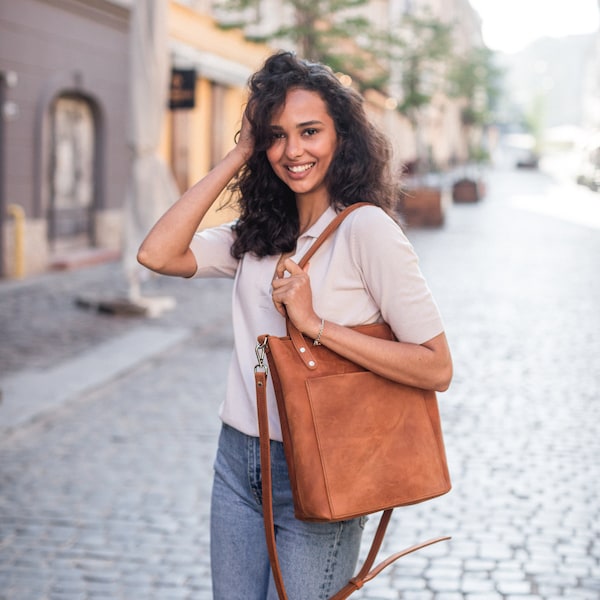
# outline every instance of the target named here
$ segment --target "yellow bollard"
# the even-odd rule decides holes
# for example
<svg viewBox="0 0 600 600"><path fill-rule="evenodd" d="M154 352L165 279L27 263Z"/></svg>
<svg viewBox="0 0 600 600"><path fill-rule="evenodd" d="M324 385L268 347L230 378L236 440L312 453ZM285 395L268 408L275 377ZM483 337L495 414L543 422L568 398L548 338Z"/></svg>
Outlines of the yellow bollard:
<svg viewBox="0 0 600 600"><path fill-rule="evenodd" d="M16 278L22 278L24 275L24 241L25 219L25 211L20 205L14 204L9 204L7 207L7 212L9 216L13 217L14 221L14 269L13 276Z"/></svg>

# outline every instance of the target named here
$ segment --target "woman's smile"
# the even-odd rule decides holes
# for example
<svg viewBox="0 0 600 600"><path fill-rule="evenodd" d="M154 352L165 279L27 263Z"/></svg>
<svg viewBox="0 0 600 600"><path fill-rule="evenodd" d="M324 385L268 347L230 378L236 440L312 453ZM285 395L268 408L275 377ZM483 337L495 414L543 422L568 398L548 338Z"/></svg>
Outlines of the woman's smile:
<svg viewBox="0 0 600 600"><path fill-rule="evenodd" d="M315 165L315 161L310 163L301 165L290 165L286 168L294 174L300 174L300 175L305 173Z"/></svg>

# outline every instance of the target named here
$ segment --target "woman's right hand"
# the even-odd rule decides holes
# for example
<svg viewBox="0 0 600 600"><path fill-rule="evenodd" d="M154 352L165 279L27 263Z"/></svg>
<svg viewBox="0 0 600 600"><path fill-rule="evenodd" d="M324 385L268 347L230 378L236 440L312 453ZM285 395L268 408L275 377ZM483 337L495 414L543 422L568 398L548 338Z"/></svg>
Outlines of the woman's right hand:
<svg viewBox="0 0 600 600"><path fill-rule="evenodd" d="M242 120L242 125L238 137L236 147L239 152L241 152L245 162L250 158L254 150L254 138L252 134L250 122L249 122L245 113L244 114Z"/></svg>

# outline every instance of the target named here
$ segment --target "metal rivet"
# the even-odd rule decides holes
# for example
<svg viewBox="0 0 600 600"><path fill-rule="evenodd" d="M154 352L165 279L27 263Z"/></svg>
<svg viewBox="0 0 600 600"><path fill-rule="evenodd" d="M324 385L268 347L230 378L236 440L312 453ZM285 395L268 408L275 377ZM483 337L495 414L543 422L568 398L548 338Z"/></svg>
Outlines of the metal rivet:
<svg viewBox="0 0 600 600"><path fill-rule="evenodd" d="M299 349L301 353L303 353L307 350L306 349L305 347L300 347L300 349Z"/></svg>
<svg viewBox="0 0 600 600"><path fill-rule="evenodd" d="M308 362L308 365L312 367L315 366L315 362L312 360Z"/></svg>

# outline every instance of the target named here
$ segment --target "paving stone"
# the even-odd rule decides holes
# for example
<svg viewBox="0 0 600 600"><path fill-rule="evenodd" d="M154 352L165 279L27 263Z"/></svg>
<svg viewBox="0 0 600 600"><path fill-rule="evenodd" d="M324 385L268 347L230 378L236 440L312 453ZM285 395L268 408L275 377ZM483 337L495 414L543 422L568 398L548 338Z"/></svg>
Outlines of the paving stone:
<svg viewBox="0 0 600 600"><path fill-rule="evenodd" d="M490 577L482 575L478 576L471 574L465 574L462 578L459 588L463 594L486 593L497 591L495 582Z"/></svg>
<svg viewBox="0 0 600 600"><path fill-rule="evenodd" d="M530 595L532 590L531 582L525 581L508 581L504 580L497 583L497 590L503 594L508 596L513 595Z"/></svg>

